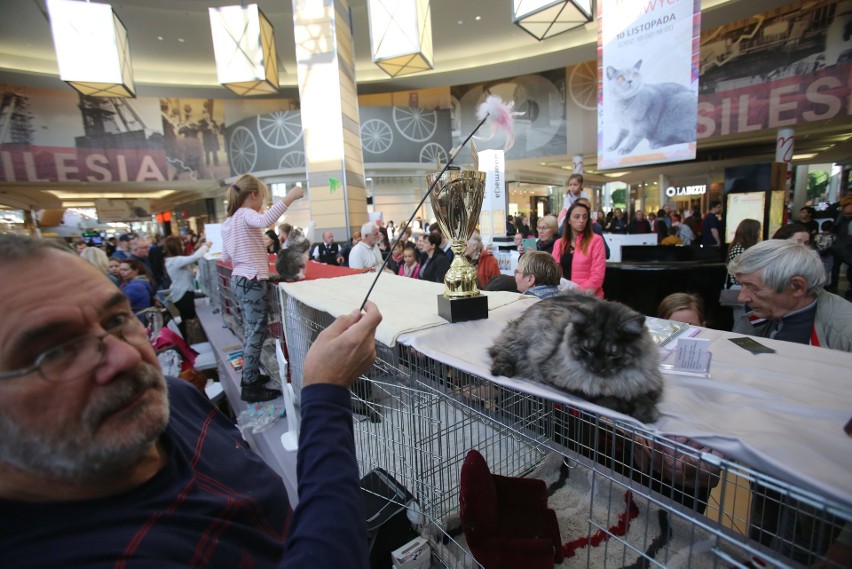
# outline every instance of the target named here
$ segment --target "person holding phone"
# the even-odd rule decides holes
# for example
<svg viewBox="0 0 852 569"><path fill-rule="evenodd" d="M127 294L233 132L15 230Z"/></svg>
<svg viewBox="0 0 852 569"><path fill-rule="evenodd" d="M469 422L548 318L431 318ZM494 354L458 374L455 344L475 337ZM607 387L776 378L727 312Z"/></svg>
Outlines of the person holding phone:
<svg viewBox="0 0 852 569"><path fill-rule="evenodd" d="M525 251L536 250L551 253L553 249L553 245L556 239L557 231L557 221L555 217L551 215L546 215L538 220L537 224L538 240L524 239L518 249L519 254L523 255Z"/></svg>

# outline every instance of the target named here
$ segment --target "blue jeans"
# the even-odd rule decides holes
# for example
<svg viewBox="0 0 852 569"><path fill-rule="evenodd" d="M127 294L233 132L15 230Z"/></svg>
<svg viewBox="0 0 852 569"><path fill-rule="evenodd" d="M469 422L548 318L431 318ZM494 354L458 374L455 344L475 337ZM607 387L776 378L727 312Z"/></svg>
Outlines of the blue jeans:
<svg viewBox="0 0 852 569"><path fill-rule="evenodd" d="M250 280L241 276L236 276L231 279L231 289L242 313L243 331L243 363L241 385L244 386L256 384L260 381L259 367L261 350L267 335L267 322L268 290L267 281L261 281L256 278Z"/></svg>

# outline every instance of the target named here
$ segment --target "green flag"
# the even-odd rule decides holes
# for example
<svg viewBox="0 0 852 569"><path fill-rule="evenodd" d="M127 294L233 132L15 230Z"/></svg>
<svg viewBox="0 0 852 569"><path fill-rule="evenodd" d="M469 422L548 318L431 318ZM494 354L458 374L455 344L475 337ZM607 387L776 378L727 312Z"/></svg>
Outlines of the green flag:
<svg viewBox="0 0 852 569"><path fill-rule="evenodd" d="M329 188L331 193L334 193L340 186L340 180L330 177L329 180Z"/></svg>

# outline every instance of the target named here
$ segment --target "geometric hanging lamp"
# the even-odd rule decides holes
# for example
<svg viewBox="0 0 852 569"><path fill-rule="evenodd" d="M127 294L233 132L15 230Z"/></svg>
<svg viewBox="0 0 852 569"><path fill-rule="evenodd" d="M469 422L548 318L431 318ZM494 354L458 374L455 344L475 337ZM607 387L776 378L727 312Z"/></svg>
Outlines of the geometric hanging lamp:
<svg viewBox="0 0 852 569"><path fill-rule="evenodd" d="M373 61L391 77L401 76L433 69L433 62L431 15L429 0L369 0L369 10L370 32Z"/></svg>
<svg viewBox="0 0 852 569"><path fill-rule="evenodd" d="M276 93L279 88L279 74L273 27L256 3L244 6L210 7L209 13L218 80L225 87L240 95L247 96Z"/></svg>
<svg viewBox="0 0 852 569"><path fill-rule="evenodd" d="M514 0L513 13L513 22L529 33L540 41L581 26L593 21L591 0Z"/></svg>
<svg viewBox="0 0 852 569"><path fill-rule="evenodd" d="M69 0L48 0L47 4L60 74L60 78L84 95L107 97L135 97L135 91L126 29L109 4L92 3Z"/></svg>

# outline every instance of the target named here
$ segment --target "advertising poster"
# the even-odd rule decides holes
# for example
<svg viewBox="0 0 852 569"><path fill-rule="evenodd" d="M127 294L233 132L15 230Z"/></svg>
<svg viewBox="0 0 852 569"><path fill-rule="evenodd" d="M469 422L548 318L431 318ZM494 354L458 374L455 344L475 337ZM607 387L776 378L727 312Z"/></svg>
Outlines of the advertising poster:
<svg viewBox="0 0 852 569"><path fill-rule="evenodd" d="M213 99L195 99L161 98L160 105L163 133L163 142L169 167L168 171L170 180L226 179L231 173L225 158L223 133L225 128L223 106L221 102Z"/></svg>
<svg viewBox="0 0 852 569"><path fill-rule="evenodd" d="M731 193L727 194L727 202L725 210L725 229L724 242L728 243L732 242L737 228L743 219L753 219L760 222L762 228L764 221L765 201L767 192L763 191L755 192Z"/></svg>
<svg viewBox="0 0 852 569"><path fill-rule="evenodd" d="M133 182L166 182L167 165L156 99L140 97L133 99L84 96L70 90L65 91L0 85L0 182L75 182L98 183Z"/></svg>
<svg viewBox="0 0 852 569"><path fill-rule="evenodd" d="M696 154L696 142L700 33L700 0L603 0L599 3L598 20L598 77L598 167L604 169L694 159Z"/></svg>

